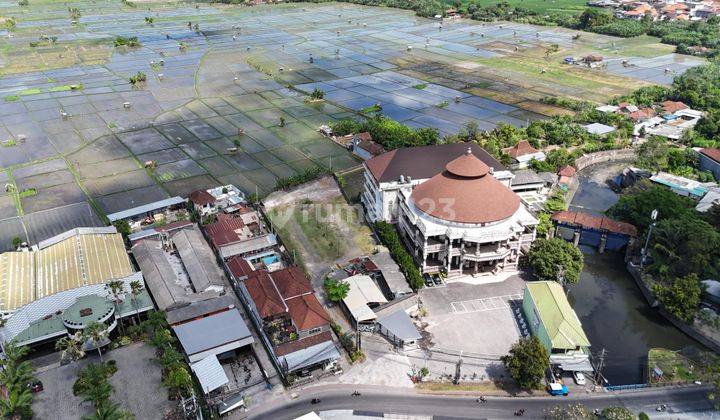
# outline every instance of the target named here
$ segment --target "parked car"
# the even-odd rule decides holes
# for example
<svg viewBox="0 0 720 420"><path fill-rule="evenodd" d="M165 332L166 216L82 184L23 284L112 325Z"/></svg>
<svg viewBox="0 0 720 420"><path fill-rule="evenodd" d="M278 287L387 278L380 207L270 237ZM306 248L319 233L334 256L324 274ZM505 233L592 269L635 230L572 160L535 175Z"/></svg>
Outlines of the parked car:
<svg viewBox="0 0 720 420"><path fill-rule="evenodd" d="M582 386L586 385L586 379L583 373L575 371L574 373L573 371L573 377L576 384Z"/></svg>
<svg viewBox="0 0 720 420"><path fill-rule="evenodd" d="M428 274L424 274L424 279L426 288L427 287L433 287L434 284L432 279L430 275Z"/></svg>
<svg viewBox="0 0 720 420"><path fill-rule="evenodd" d="M443 284L442 280L439 275L434 275L433 277L433 281L437 287Z"/></svg>
<svg viewBox="0 0 720 420"><path fill-rule="evenodd" d="M28 387L32 393L38 393L43 391L44 389L43 383L39 380L35 380L37 381L29 382Z"/></svg>
<svg viewBox="0 0 720 420"><path fill-rule="evenodd" d="M560 395L567 396L569 392L567 386L563 384L558 382L553 382L555 383L550 383L547 388L547 389L550 394L551 395L556 396Z"/></svg>

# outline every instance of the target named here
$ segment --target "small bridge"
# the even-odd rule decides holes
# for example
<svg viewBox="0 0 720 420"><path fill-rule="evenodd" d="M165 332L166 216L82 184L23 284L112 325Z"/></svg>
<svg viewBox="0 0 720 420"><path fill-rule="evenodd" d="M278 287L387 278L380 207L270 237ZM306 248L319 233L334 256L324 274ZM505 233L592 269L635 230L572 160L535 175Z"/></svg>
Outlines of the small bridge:
<svg viewBox="0 0 720 420"><path fill-rule="evenodd" d="M586 245L598 248L601 253L607 250L619 250L627 246L637 235L637 229L631 224L617 221L601 216L597 216L583 212L567 211L560 211L553 214L552 219L556 225L554 235L573 242L575 246Z"/></svg>

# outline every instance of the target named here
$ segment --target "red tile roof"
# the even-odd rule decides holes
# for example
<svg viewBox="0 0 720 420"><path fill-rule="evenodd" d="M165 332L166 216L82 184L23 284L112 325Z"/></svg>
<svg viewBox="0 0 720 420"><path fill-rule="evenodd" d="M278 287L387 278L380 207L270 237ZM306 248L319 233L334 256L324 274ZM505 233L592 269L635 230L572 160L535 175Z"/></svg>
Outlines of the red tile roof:
<svg viewBox="0 0 720 420"><path fill-rule="evenodd" d="M279 357L325 342L332 341L332 335L330 331L326 331L319 334L317 334L301 339L285 343L274 347L273 352Z"/></svg>
<svg viewBox="0 0 720 420"><path fill-rule="evenodd" d="M663 107L664 112L671 114L672 114L680 110L689 108L683 102L677 101L669 101L669 100L661 103L662 109Z"/></svg>
<svg viewBox="0 0 720 420"><path fill-rule="evenodd" d="M719 163L720 163L720 149L716 148L705 148L700 150L700 154L701 153L706 156Z"/></svg>
<svg viewBox="0 0 720 420"><path fill-rule="evenodd" d="M563 168L559 171L558 170L558 175L567 177L571 177L575 175L576 171L576 169L572 166L568 165Z"/></svg>
<svg viewBox="0 0 720 420"><path fill-rule="evenodd" d="M245 280L245 285L257 309L260 314L261 318L266 318L286 312L286 307L282 298L269 275L266 271L262 270L256 272Z"/></svg>
<svg viewBox="0 0 720 420"><path fill-rule="evenodd" d="M198 205L204 205L209 204L215 202L215 198L205 190L197 190L189 194L189 200Z"/></svg>
<svg viewBox="0 0 720 420"><path fill-rule="evenodd" d="M537 149L533 148L527 140L522 140L514 146L503 149L503 152L509 155L514 158L521 156L533 154L538 153Z"/></svg>
<svg viewBox="0 0 720 420"><path fill-rule="evenodd" d="M227 264L229 269L231 273L236 279L240 279L245 278L255 273L252 267L245 259L238 255L239 256L234 256L227 260Z"/></svg>
<svg viewBox="0 0 720 420"><path fill-rule="evenodd" d="M559 222L580 226L597 230L604 230L615 233L623 234L631 236L637 236L637 229L631 224L617 221L604 217L591 215L591 214L580 212L564 211L560 211L553 214L552 219Z"/></svg>
<svg viewBox="0 0 720 420"><path fill-rule="evenodd" d="M306 294L285 301L289 311L290 316L297 329L301 331L321 327L330 323L331 319L322 306L314 294Z"/></svg>
<svg viewBox="0 0 720 420"><path fill-rule="evenodd" d="M355 136L358 140L363 141L373 141L373 139L370 133L368 132L362 132L360 133L359 133Z"/></svg>
<svg viewBox="0 0 720 420"><path fill-rule="evenodd" d="M205 227L207 233L210 240L215 248L239 241L240 237L236 231L237 230L241 230L245 225L241 218L221 213L218 217L217 221Z"/></svg>
<svg viewBox="0 0 720 420"><path fill-rule="evenodd" d="M438 219L462 223L470 223L474 224L494 222L506 219L513 215L518 209L520 205L520 198L513 192L489 173L490 169L485 163L474 155L471 149L467 149L466 153L450 162L446 166L446 170L434 176L427 181L414 187L411 195L411 199L417 208L427 214Z"/></svg>
<svg viewBox="0 0 720 420"><path fill-rule="evenodd" d="M289 299L293 297L314 292L310 283L310 282L301 269L297 266L291 266L291 267L273 272L271 275L281 295L285 299Z"/></svg>
<svg viewBox="0 0 720 420"><path fill-rule="evenodd" d="M651 108L642 108L637 111L631 112L628 116L634 121L640 121L645 120L651 118L656 115L656 112Z"/></svg>
<svg viewBox="0 0 720 420"><path fill-rule="evenodd" d="M364 150L374 156L379 155L386 152L383 146L375 142L370 140L371 141L360 141L356 146L356 147Z"/></svg>

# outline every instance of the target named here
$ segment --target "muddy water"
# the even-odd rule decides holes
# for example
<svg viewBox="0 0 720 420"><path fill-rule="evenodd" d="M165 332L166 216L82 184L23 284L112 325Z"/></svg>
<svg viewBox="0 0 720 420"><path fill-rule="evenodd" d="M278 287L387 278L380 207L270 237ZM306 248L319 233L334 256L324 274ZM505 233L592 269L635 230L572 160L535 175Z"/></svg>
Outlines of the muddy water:
<svg viewBox="0 0 720 420"><path fill-rule="evenodd" d="M607 353L603 374L611 385L640 383L645 382L647 376L646 369L647 353L650 348L659 347L681 350L696 346L696 342L677 329L647 305L640 291L624 267L623 254L611 252L600 254L594 249L584 246L585 266L579 284L570 287L569 294L570 301L582 322L585 331L592 345L592 354L598 354L604 347ZM581 176L581 184L571 203L571 209L599 214L614 204L619 198L605 185L605 180L619 174L624 165L599 165L586 169Z"/></svg>

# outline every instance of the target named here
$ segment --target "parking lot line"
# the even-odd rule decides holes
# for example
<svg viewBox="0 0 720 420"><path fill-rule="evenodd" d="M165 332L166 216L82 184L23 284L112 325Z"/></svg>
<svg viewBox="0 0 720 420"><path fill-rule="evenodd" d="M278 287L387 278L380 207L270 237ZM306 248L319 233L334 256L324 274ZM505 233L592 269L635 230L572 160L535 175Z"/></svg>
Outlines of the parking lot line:
<svg viewBox="0 0 720 420"><path fill-rule="evenodd" d="M511 301L521 300L524 296L521 294L514 294L512 295L507 295L490 297L486 298L452 302L450 304L452 312L460 314L463 313L467 313L487 311L491 310L504 309L511 307Z"/></svg>

